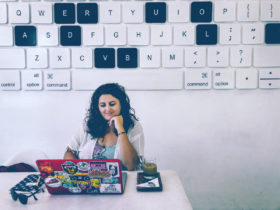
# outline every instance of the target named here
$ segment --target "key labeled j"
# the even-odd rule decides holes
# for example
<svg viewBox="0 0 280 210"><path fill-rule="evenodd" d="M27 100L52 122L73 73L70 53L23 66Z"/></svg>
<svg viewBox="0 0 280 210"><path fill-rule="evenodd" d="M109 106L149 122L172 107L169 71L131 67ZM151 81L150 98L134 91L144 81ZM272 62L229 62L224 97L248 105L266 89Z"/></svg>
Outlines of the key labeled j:
<svg viewBox="0 0 280 210"><path fill-rule="evenodd" d="M34 26L15 26L15 42L16 46L36 46L36 27Z"/></svg>
<svg viewBox="0 0 280 210"><path fill-rule="evenodd" d="M81 44L81 27L79 26L61 26L60 29L60 35L61 45L64 46L80 46Z"/></svg>

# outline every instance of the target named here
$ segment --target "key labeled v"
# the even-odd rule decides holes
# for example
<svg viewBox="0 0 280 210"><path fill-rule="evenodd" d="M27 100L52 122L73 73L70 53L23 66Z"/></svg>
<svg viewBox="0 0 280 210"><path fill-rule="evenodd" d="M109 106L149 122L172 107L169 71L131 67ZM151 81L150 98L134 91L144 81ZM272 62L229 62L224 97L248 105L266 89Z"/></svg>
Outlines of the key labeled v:
<svg viewBox="0 0 280 210"><path fill-rule="evenodd" d="M97 68L114 68L115 66L115 49L113 48L95 48L94 52L94 56L95 66Z"/></svg>

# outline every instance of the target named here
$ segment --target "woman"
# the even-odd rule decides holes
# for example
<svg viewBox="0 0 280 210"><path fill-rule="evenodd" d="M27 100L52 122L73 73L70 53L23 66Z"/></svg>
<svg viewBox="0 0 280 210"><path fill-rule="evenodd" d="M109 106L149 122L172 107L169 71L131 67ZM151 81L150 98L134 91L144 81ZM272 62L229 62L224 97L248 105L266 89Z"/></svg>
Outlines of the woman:
<svg viewBox="0 0 280 210"><path fill-rule="evenodd" d="M85 123L67 148L64 159L110 159L115 158L121 160L122 166L123 169L132 170L136 169L139 164L139 157L143 156L144 144L144 137L142 127L136 118L134 109L130 105L130 101L123 87L115 83L111 83L102 85L94 92L91 99L91 103Z"/></svg>

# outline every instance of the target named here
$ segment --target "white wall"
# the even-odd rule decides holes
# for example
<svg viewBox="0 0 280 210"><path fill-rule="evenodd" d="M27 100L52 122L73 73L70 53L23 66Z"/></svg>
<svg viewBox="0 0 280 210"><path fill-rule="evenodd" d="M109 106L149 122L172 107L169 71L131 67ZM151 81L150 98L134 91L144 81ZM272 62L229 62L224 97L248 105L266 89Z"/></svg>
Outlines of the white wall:
<svg viewBox="0 0 280 210"><path fill-rule="evenodd" d="M239 90L219 91L215 90L205 91L132 91L128 92L133 106L144 128L146 140L146 154L156 156L158 161L159 169L173 169L178 171L187 194L195 209L230 209L245 208L259 209L263 208L270 209L280 208L280 202L279 198L280 188L280 96L279 90L261 90L243 91ZM87 108L91 92L27 92L22 91L18 92L0 92L0 164L13 154L25 149L36 148L43 150L52 158L61 158L66 146L83 118Z"/></svg>

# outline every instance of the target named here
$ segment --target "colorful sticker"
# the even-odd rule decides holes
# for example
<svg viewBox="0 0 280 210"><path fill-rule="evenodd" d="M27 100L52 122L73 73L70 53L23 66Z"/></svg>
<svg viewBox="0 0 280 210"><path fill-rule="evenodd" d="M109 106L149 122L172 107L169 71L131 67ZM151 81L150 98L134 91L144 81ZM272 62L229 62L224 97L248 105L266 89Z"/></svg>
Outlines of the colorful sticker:
<svg viewBox="0 0 280 210"><path fill-rule="evenodd" d="M80 172L87 173L88 172L90 168L88 163L86 162L78 162L77 166L79 171Z"/></svg>
<svg viewBox="0 0 280 210"><path fill-rule="evenodd" d="M101 180L99 179L90 179L91 183L91 186L95 188L99 188L101 185Z"/></svg>
<svg viewBox="0 0 280 210"><path fill-rule="evenodd" d="M88 190L86 189L90 188L91 183L88 181L79 181L77 182L79 187L82 191Z"/></svg>
<svg viewBox="0 0 280 210"><path fill-rule="evenodd" d="M99 179L90 179L90 182L91 184L87 191L89 193L98 193L100 192L101 180Z"/></svg>
<svg viewBox="0 0 280 210"><path fill-rule="evenodd" d="M119 174L119 167L118 163L114 162L110 162L112 163L107 163L108 170L109 170L112 177L117 177L121 176Z"/></svg>
<svg viewBox="0 0 280 210"><path fill-rule="evenodd" d="M109 184L118 183L119 181L119 179L117 178L104 178L103 181L104 184Z"/></svg>
<svg viewBox="0 0 280 210"><path fill-rule="evenodd" d="M90 162L90 169L107 170L106 169L106 162L102 161L94 161Z"/></svg>
<svg viewBox="0 0 280 210"><path fill-rule="evenodd" d="M62 186L65 188L70 188L77 187L78 186L76 181L62 181Z"/></svg>
<svg viewBox="0 0 280 210"><path fill-rule="evenodd" d="M66 162L62 164L62 167L65 172L69 174L74 174L78 171L78 167L76 166L74 162L70 161L66 161Z"/></svg>
<svg viewBox="0 0 280 210"><path fill-rule="evenodd" d="M61 183L59 179L54 177L47 177L45 180L45 184L50 187L52 188L56 188L61 186Z"/></svg>
<svg viewBox="0 0 280 210"><path fill-rule="evenodd" d="M72 187L68 189L70 190L69 191L73 193L80 193L82 190L78 187Z"/></svg>
<svg viewBox="0 0 280 210"><path fill-rule="evenodd" d="M89 181L90 179L90 178L87 173L80 173L82 174L69 175L70 179L70 180L83 181Z"/></svg>
<svg viewBox="0 0 280 210"><path fill-rule="evenodd" d="M89 176L98 178L111 177L111 176L110 172L106 169L105 171L97 170L93 170L89 172Z"/></svg>
<svg viewBox="0 0 280 210"><path fill-rule="evenodd" d="M42 161L38 162L38 167L44 179L45 178L54 174L53 173L54 170L50 162L46 161L45 161L40 162Z"/></svg>
<svg viewBox="0 0 280 210"><path fill-rule="evenodd" d="M100 188L100 192L105 193L121 193L121 185L119 184L102 184Z"/></svg>

